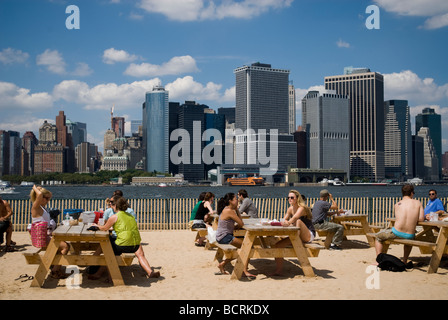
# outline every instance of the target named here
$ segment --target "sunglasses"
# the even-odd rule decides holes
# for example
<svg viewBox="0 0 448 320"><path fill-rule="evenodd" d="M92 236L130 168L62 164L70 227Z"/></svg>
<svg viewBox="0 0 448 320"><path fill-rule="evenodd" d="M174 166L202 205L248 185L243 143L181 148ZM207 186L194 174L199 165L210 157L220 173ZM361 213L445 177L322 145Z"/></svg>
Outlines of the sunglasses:
<svg viewBox="0 0 448 320"><path fill-rule="evenodd" d="M296 199L296 197L292 196L288 196L287 199Z"/></svg>
<svg viewBox="0 0 448 320"><path fill-rule="evenodd" d="M436 193L429 193L430 197L432 195L436 195Z"/></svg>

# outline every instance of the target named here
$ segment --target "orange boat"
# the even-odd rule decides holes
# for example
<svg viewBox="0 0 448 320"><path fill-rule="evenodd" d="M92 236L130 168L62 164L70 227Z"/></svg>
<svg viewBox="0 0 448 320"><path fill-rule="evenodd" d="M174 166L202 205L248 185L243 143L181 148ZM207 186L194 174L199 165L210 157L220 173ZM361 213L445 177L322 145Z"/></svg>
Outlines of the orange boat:
<svg viewBox="0 0 448 320"><path fill-rule="evenodd" d="M240 178L229 178L227 179L227 183L232 186L259 186L264 185L264 179L260 177L242 177Z"/></svg>

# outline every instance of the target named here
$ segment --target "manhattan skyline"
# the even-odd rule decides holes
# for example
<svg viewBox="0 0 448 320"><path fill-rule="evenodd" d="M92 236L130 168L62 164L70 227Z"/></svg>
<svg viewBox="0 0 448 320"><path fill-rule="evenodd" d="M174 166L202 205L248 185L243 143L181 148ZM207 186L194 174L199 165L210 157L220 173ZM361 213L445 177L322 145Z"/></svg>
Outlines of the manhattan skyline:
<svg viewBox="0 0 448 320"><path fill-rule="evenodd" d="M301 100L310 89L324 89L324 77L343 74L344 66L364 67L384 75L385 100L398 99L408 100L411 109L412 131L415 135L415 116L429 106L442 116L442 152L448 151L448 65L446 61L448 26L448 2L441 0L361 0L272 0L268 1L148 0L96 0L87 2L58 0L1 0L0 5L0 107L2 114L0 129L18 131L22 135L27 131L33 131L37 136L39 127L47 120L53 123L59 110L63 110L68 120L87 123L88 141L97 144L102 151L104 134L110 126L110 110L114 105L114 115L126 118L126 134L130 135L130 120L142 120L142 107L146 93L160 83L169 93L169 102L181 102L193 100L215 109L235 106L235 69L255 62L268 63L274 68L287 69L296 89L297 125L301 125ZM365 9L371 5L377 5L380 11L380 29L368 29L365 24L370 15ZM72 15L65 10L72 4L79 8L79 29L67 29L66 20Z"/></svg>

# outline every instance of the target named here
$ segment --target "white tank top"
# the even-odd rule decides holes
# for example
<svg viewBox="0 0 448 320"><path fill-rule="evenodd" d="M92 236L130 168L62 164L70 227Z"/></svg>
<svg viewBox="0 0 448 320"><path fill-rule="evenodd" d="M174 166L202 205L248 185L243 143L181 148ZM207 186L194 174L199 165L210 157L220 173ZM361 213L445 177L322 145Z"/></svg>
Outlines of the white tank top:
<svg viewBox="0 0 448 320"><path fill-rule="evenodd" d="M50 219L51 221L50 215L47 210L43 207L41 205L43 212L42 216L36 218L32 218L32 223L34 223L44 221L48 223L49 226L50 224Z"/></svg>

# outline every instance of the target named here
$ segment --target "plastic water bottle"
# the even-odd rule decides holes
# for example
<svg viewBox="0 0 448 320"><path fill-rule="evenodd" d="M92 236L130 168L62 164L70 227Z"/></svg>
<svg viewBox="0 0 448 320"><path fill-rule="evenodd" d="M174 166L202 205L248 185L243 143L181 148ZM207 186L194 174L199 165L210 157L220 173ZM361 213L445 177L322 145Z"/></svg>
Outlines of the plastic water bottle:
<svg viewBox="0 0 448 320"><path fill-rule="evenodd" d="M66 213L66 214L64 218L63 224L65 225L69 225L70 223L70 217L69 213Z"/></svg>

